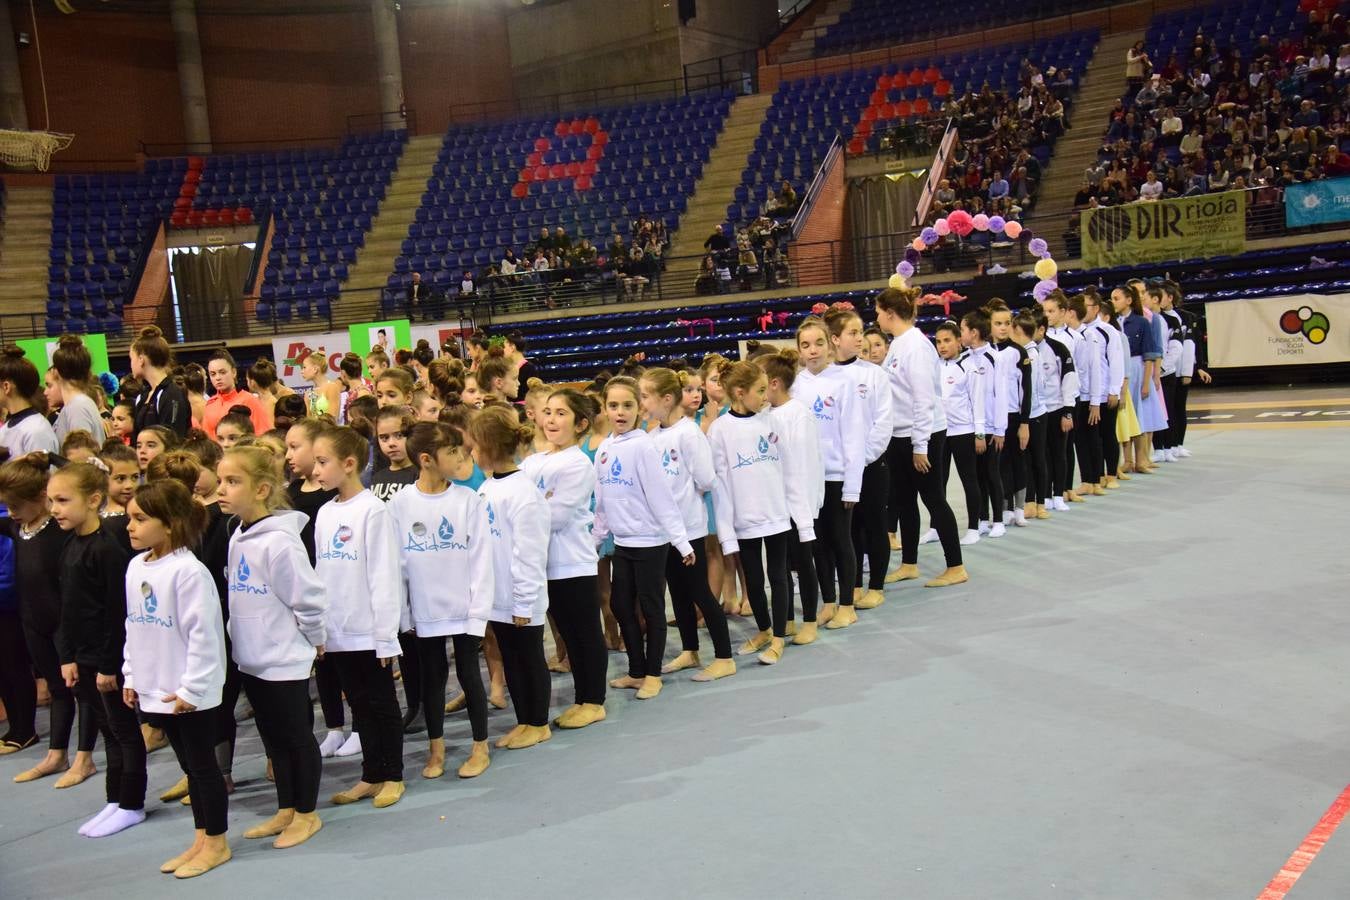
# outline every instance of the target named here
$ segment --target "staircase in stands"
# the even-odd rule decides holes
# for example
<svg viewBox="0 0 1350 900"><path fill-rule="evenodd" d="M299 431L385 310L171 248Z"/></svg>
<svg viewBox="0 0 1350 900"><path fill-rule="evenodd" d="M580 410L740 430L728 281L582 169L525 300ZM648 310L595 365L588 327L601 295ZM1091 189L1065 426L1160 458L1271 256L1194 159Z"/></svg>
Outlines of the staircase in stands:
<svg viewBox="0 0 1350 900"><path fill-rule="evenodd" d="M3 215L0 219L0 314L31 313L37 316L37 330L41 332L45 311L48 280L48 250L51 238L52 202L53 191L50 187L8 187Z"/></svg>
<svg viewBox="0 0 1350 900"><path fill-rule="evenodd" d="M852 0L829 0L826 6L810 25L785 51L777 63L791 63L809 59L813 57L816 38L848 12L852 5Z"/></svg>
<svg viewBox="0 0 1350 900"><path fill-rule="evenodd" d="M738 97L733 104L710 156L666 254L668 262L662 277L664 297L691 296L704 251L703 245L715 226L724 223L728 204L741 181L755 138L759 135L765 112L772 103L773 95L766 93Z"/></svg>
<svg viewBox="0 0 1350 900"><path fill-rule="evenodd" d="M1081 76L1070 117L1071 126L1056 144L1054 156L1044 172L1034 214L1042 223L1038 226L1033 224L1037 234L1048 241L1056 258L1066 258L1063 234L1073 207L1073 199L1083 182L1083 174L1089 163L1096 159L1107 125L1107 114L1126 88L1124 71L1126 52L1136 41L1144 38L1143 30L1109 34L1103 37ZM1062 221L1054 217L1062 213Z"/></svg>
<svg viewBox="0 0 1350 900"><path fill-rule="evenodd" d="M412 137L406 146L366 239L365 245L343 288L344 292L342 314L345 319L354 313L353 305L368 308L372 319L379 318L379 291L384 287L422 199L443 141L443 134Z"/></svg>

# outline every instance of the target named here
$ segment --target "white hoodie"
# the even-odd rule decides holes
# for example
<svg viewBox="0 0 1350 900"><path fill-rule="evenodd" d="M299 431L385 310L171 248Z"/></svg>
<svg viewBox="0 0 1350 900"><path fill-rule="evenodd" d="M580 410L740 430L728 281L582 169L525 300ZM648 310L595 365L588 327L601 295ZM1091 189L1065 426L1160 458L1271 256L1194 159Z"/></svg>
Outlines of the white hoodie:
<svg viewBox="0 0 1350 900"><path fill-rule="evenodd" d="M767 537L788 531L791 526L779 437L775 431L777 424L766 407L755 415L739 415L733 412L720 416L713 422L708 435L718 479L727 488L714 504L718 534L724 553L739 553L738 539Z"/></svg>
<svg viewBox="0 0 1350 900"><path fill-rule="evenodd" d="M814 414L818 431L825 482L842 482L842 501L858 502L863 470L866 463L866 448L863 436L867 434L868 424L865 418L866 402L859 397L854 384L844 374L844 367L832 365L815 374L804 368L798 372L791 388L792 397L803 404Z"/></svg>
<svg viewBox="0 0 1350 900"><path fill-rule="evenodd" d="M779 438L787 503L790 515L801 542L814 541L814 522L824 502L825 474L820 451L820 439L815 417L800 401L790 399L770 412Z"/></svg>
<svg viewBox="0 0 1350 900"><path fill-rule="evenodd" d="M890 380L893 415L892 433L895 438L910 438L914 454L926 454L930 436L947 428L941 393L941 361L930 339L915 326L893 339L882 366Z"/></svg>
<svg viewBox="0 0 1350 900"><path fill-rule="evenodd" d="M663 426L649 433L659 454L662 469L668 477L674 499L683 520L687 540L693 541L707 536L708 526L707 509L703 501L704 494L714 490L715 498L720 496L709 443L698 424L688 417L682 417L675 425L668 427Z"/></svg>
<svg viewBox="0 0 1350 900"><path fill-rule="evenodd" d="M984 387L967 369L975 365L969 351L965 351L959 357L943 361L941 386L947 423L947 437L976 433L976 421L983 428L984 417L983 398L972 393L972 386L982 391Z"/></svg>
<svg viewBox="0 0 1350 900"><path fill-rule="evenodd" d="M335 498L322 506L317 514L314 534L317 572L328 593L329 604L327 652L374 651L379 659L397 658L401 651L397 637L406 600L396 525L385 503L367 489L346 501Z"/></svg>
<svg viewBox="0 0 1350 900"><path fill-rule="evenodd" d="M226 577L230 615L228 625L232 656L242 672L267 681L308 680L315 656L315 647L325 644L328 601L324 587L313 569L300 535L309 518L296 511L279 511L234 532L230 539Z"/></svg>
<svg viewBox="0 0 1350 900"><path fill-rule="evenodd" d="M967 349L968 356L964 365L967 373L969 387L976 412L975 421L975 433L989 437L1004 436L1006 432L1007 418L1006 404L1003 398L1002 383L997 374L995 351L991 344L986 343Z"/></svg>
<svg viewBox="0 0 1350 900"><path fill-rule="evenodd" d="M420 638L462 634L483 637L494 597L494 575L486 503L472 490L452 484L438 494L427 494L415 483L395 494L388 506L398 529L401 562L407 589L407 618L400 627L411 627Z"/></svg>
<svg viewBox="0 0 1350 900"><path fill-rule="evenodd" d="M490 621L511 624L513 617L529 618L531 627L544 624L548 606L547 583L547 567L550 521L550 510L543 494L524 471L518 470L508 475L487 477L477 492L486 501L488 527L493 547L494 593Z"/></svg>
<svg viewBox="0 0 1350 900"><path fill-rule="evenodd" d="M553 580L596 575L598 568L598 556L592 535L594 520L592 502L596 481L595 470L591 460L580 447L575 445L562 451L535 453L522 461L521 468L542 492L549 507L551 531L548 548L547 578Z"/></svg>
<svg viewBox="0 0 1350 900"><path fill-rule="evenodd" d="M685 558L693 552L686 533L684 521L672 491L669 478L663 470L656 444L648 433L636 428L622 434L612 434L603 441L597 451L594 467L597 479L594 540L599 544L612 533L618 546L637 548L654 547L668 542Z"/></svg>
<svg viewBox="0 0 1350 900"><path fill-rule="evenodd" d="M838 373L851 386L853 395L863 406L863 421L867 427L864 464L869 465L881 458L886 452L892 436L893 414L887 373L878 366L859 357L849 362L832 364L830 371Z"/></svg>
<svg viewBox="0 0 1350 900"><path fill-rule="evenodd" d="M127 619L122 671L125 687L137 691L140 710L149 713L173 713L173 705L162 700L171 694L200 711L219 707L224 683L226 653L220 600L209 572L188 548L181 548L155 561L148 560L148 551L131 559L125 576Z"/></svg>

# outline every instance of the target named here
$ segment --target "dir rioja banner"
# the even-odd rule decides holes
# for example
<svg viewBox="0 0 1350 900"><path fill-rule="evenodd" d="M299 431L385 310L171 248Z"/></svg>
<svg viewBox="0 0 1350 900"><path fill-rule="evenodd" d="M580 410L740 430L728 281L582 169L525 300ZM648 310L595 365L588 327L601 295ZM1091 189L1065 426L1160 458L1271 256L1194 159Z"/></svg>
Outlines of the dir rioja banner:
<svg viewBox="0 0 1350 900"><path fill-rule="evenodd" d="M1099 267L1238 254L1245 252L1245 216L1246 191L1233 191L1152 202L1140 202L1082 211L1082 258L1085 267Z"/></svg>

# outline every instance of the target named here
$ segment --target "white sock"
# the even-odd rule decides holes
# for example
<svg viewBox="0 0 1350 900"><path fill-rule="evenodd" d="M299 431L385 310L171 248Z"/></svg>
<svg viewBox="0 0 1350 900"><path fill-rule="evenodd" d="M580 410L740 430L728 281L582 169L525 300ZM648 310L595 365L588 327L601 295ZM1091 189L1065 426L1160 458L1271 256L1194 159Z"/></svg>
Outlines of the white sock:
<svg viewBox="0 0 1350 900"><path fill-rule="evenodd" d="M940 539L935 529L930 528L921 538L919 542L921 544L927 544L936 542Z"/></svg>
<svg viewBox="0 0 1350 900"><path fill-rule="evenodd" d="M1020 507L1013 512L1013 524L1020 527L1027 525L1024 508Z"/></svg>
<svg viewBox="0 0 1350 900"><path fill-rule="evenodd" d="M992 526L988 535L991 538L998 538L1004 536L1006 533L1006 527L1002 522L996 523Z"/></svg>
<svg viewBox="0 0 1350 900"><path fill-rule="evenodd" d="M334 755L338 757L345 757L357 755L362 752L361 741L358 733L354 731L346 738L344 743L335 751Z"/></svg>
<svg viewBox="0 0 1350 900"><path fill-rule="evenodd" d="M990 522L986 520L980 520L978 524L978 532L982 535L987 535L990 531Z"/></svg>
<svg viewBox="0 0 1350 900"><path fill-rule="evenodd" d="M146 816L144 809L136 810L126 810L119 806L111 813L87 830L87 836L94 838L109 836L141 823L145 820Z"/></svg>
<svg viewBox="0 0 1350 900"><path fill-rule="evenodd" d="M972 545L978 542L981 535L979 529L968 529L960 540L960 544L965 545Z"/></svg>
<svg viewBox="0 0 1350 900"><path fill-rule="evenodd" d="M119 808L117 803L108 803L95 815L80 826L78 833L82 835L87 835L90 828L96 825L113 812Z"/></svg>
<svg viewBox="0 0 1350 900"><path fill-rule="evenodd" d="M1005 526L1012 524L1013 520L1013 513L1010 511L1004 511L1002 515L1002 524Z"/></svg>
<svg viewBox="0 0 1350 900"><path fill-rule="evenodd" d="M321 757L326 758L332 757L343 744L346 736L342 730L329 730L319 746Z"/></svg>

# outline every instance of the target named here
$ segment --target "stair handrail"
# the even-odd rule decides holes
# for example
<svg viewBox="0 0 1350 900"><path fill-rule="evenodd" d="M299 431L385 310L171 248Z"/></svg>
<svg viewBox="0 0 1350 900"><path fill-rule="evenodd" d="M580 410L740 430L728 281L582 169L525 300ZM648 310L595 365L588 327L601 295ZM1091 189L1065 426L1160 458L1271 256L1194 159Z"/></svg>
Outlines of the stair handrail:
<svg viewBox="0 0 1350 900"><path fill-rule="evenodd" d="M931 207L937 188L945 174L945 171L957 137L957 126L955 118L949 118L941 140L929 169L929 173L918 201L912 223L912 227L919 227L926 218Z"/></svg>
<svg viewBox="0 0 1350 900"><path fill-rule="evenodd" d="M242 292L244 296L250 295L265 257L266 238L273 214L272 200L268 199L262 204L255 216L255 222L257 226L255 241L255 247L251 262L243 283Z"/></svg>
<svg viewBox="0 0 1350 900"><path fill-rule="evenodd" d="M809 185L791 222L790 238L794 240L798 237L808 218L825 184L830 170L843 152L843 133L837 132L828 149L822 162Z"/></svg>

